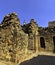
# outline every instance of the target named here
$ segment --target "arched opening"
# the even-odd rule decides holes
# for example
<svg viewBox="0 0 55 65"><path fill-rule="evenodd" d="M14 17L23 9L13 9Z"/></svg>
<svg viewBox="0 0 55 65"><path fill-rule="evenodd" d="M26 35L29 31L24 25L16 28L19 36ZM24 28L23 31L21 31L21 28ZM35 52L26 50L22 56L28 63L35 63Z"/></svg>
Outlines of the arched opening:
<svg viewBox="0 0 55 65"><path fill-rule="evenodd" d="M54 31L55 29L55 25L53 29Z"/></svg>
<svg viewBox="0 0 55 65"><path fill-rule="evenodd" d="M55 53L55 35L53 38L54 48L53 52Z"/></svg>
<svg viewBox="0 0 55 65"><path fill-rule="evenodd" d="M40 40L40 44L41 48L45 48L45 42L43 37L41 37Z"/></svg>

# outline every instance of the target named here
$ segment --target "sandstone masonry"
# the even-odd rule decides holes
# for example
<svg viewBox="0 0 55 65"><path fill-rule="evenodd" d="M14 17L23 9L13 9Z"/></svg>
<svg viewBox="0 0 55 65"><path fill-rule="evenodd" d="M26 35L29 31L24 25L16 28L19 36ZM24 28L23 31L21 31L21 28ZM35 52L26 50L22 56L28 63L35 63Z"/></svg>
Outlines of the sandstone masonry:
<svg viewBox="0 0 55 65"><path fill-rule="evenodd" d="M48 27L44 27L43 29L43 27L39 27L38 24L33 20L35 19L31 19L30 23L22 25L20 25L20 21L16 13L13 13L6 15L0 25L0 60L4 60L3 61L5 60L7 63L7 61L15 63L19 63L27 59L28 57L28 60L31 56L31 58L35 56L36 55L37 57L37 55L42 53L40 52L46 53L50 53L55 54L55 21L50 22L48 23Z"/></svg>

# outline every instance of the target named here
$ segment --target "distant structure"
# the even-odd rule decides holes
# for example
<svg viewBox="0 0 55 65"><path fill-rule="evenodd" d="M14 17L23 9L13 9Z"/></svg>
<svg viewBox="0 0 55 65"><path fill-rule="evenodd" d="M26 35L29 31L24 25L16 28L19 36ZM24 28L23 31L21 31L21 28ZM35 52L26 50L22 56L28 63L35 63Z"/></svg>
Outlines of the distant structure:
<svg viewBox="0 0 55 65"><path fill-rule="evenodd" d="M19 63L31 58L35 56L43 54L41 55L51 55L52 53L52 56L55 56L55 21L50 22L48 23L48 27L42 28L44 27L39 27L38 24L33 20L35 19L31 19L30 23L26 24L25 22L24 25L20 25L20 21L19 18L18 18L16 13L13 13L6 15L0 25L0 60L1 58L4 62L4 60L9 61L15 63Z"/></svg>

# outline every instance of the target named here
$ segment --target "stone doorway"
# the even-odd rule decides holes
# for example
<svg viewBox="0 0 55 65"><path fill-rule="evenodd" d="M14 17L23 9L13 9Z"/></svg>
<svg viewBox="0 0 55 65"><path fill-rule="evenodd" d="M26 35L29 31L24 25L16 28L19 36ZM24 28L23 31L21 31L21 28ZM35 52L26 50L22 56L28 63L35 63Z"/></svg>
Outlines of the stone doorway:
<svg viewBox="0 0 55 65"><path fill-rule="evenodd" d="M55 53L55 35L53 38L54 48L53 52Z"/></svg>
<svg viewBox="0 0 55 65"><path fill-rule="evenodd" d="M43 37L40 37L40 44L41 48L45 48L45 41Z"/></svg>

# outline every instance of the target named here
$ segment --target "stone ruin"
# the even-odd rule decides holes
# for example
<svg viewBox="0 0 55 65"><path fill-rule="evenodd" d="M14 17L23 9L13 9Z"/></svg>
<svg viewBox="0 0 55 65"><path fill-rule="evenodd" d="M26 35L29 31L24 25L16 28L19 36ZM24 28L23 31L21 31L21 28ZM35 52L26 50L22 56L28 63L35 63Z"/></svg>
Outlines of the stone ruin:
<svg viewBox="0 0 55 65"><path fill-rule="evenodd" d="M48 23L48 27L39 27L37 23L36 23L34 19L31 19L30 23L26 24L26 23L22 25L20 25L20 21L16 13L12 13L7 15L6 15L0 25L0 60L6 61L7 62L20 63L26 60L38 55L42 53L42 55L45 53L52 53L53 56L53 53L55 57L55 21L53 21ZM49 54L50 55L52 54Z"/></svg>

